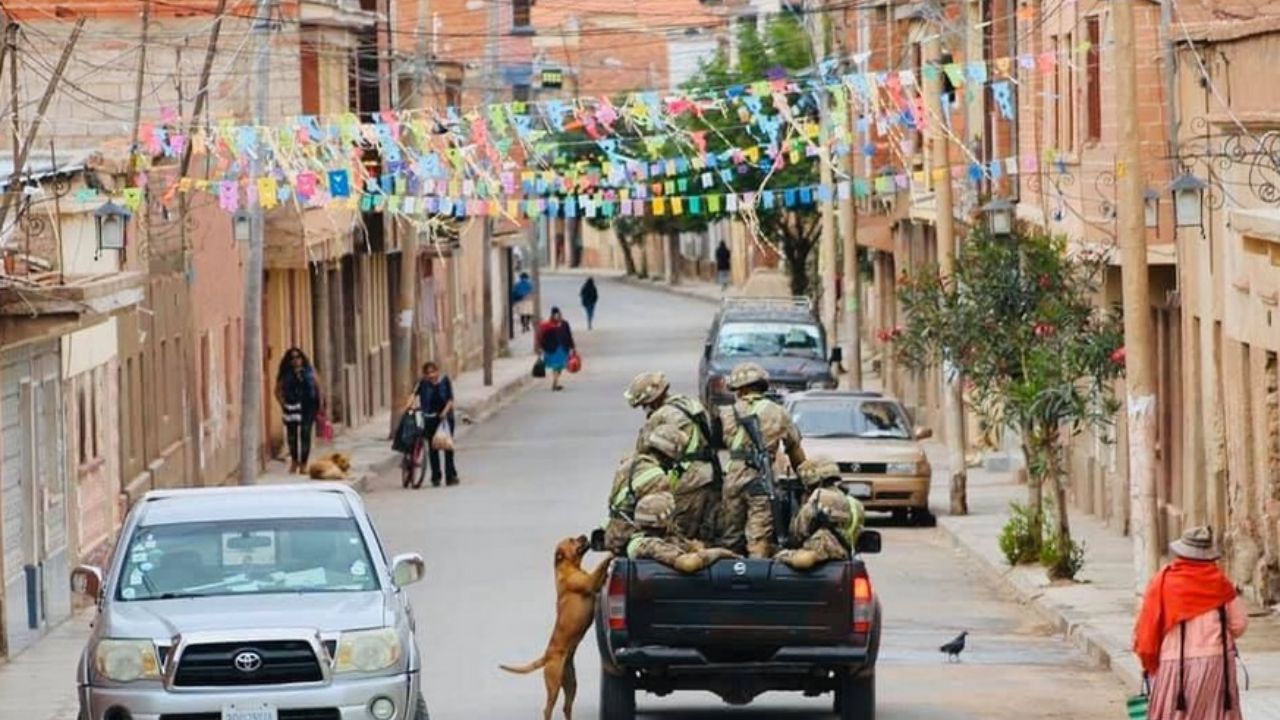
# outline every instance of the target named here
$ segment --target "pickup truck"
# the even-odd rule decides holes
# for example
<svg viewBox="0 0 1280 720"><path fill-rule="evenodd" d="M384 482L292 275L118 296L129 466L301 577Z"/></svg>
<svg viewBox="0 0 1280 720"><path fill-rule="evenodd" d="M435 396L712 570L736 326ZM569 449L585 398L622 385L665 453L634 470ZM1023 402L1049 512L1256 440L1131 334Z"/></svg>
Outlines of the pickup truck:
<svg viewBox="0 0 1280 720"><path fill-rule="evenodd" d="M875 720L875 667L880 641L880 604L864 564L857 553L851 561L827 563L807 572L794 571L782 563L769 560L723 560L698 573L685 575L652 560L615 559L596 609L597 640L602 660L601 719L630 720L635 716L637 690L663 696L677 690L709 690L731 705L744 705L767 691L797 691L813 697L833 691L835 712L845 720ZM879 553L881 538L875 531L862 531L857 547L858 553Z"/></svg>

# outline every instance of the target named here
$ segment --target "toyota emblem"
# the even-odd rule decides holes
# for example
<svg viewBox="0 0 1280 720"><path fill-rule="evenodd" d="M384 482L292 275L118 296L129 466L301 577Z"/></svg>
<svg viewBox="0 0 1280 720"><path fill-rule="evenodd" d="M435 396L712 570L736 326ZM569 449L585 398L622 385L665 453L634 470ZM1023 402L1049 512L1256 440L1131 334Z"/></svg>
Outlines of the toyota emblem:
<svg viewBox="0 0 1280 720"><path fill-rule="evenodd" d="M747 568L745 562L739 561L733 565L733 570L735 574L740 576L746 574Z"/></svg>
<svg viewBox="0 0 1280 720"><path fill-rule="evenodd" d="M233 663L236 669L243 673L253 673L259 670L263 664L263 658L257 651L247 650L236 654L233 659Z"/></svg>

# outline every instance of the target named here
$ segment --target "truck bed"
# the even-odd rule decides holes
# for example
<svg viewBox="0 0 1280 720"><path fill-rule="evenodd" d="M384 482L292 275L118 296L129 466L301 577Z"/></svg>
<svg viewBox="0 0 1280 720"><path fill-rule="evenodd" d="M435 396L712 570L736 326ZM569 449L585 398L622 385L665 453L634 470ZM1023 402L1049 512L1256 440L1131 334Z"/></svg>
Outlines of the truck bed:
<svg viewBox="0 0 1280 720"><path fill-rule="evenodd" d="M627 627L629 644L652 644L676 647L710 647L727 644L741 650L750 646L825 645L851 642L851 563L831 563L807 573L795 572L784 564L763 560L720 561L700 573L687 576L653 561L617 561L612 572L628 574Z"/></svg>

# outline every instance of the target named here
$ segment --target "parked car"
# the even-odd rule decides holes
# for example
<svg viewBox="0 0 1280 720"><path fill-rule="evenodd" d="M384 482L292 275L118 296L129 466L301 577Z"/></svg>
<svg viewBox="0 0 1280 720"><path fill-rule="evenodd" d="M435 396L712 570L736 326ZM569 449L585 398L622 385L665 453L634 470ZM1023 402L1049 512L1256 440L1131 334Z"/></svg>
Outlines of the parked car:
<svg viewBox="0 0 1280 720"><path fill-rule="evenodd" d="M72 589L95 599L99 608L78 671L80 720L339 720L359 717L377 720L426 720L413 615L403 588L423 577L423 559L414 553L388 558L358 494L342 484L314 483L303 485L173 490L149 492L129 514L109 568L81 566L72 573Z"/></svg>
<svg viewBox="0 0 1280 720"><path fill-rule="evenodd" d="M813 391L788 396L786 405L802 435L802 446L808 456L826 456L837 462L846 491L860 499L868 510L892 512L897 519L928 525L934 521L928 505L932 470L920 441L932 436L930 429L914 427L907 410L900 402L873 392L847 391Z"/></svg>
<svg viewBox="0 0 1280 720"><path fill-rule="evenodd" d="M699 369L699 381L703 402L708 408L731 403L734 395L726 388L727 376L737 364L748 361L757 362L769 372L773 391L778 396L814 388L835 388L837 382L830 366L841 361L841 350L835 347L828 356L827 339L808 298L739 298L725 299L708 332Z"/></svg>

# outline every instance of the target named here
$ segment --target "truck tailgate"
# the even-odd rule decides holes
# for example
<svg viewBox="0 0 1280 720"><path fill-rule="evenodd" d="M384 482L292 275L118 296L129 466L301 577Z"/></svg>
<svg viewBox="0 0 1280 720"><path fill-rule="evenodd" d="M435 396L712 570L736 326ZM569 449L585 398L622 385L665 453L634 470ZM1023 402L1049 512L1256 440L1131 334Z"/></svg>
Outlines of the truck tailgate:
<svg viewBox="0 0 1280 720"><path fill-rule="evenodd" d="M854 569L851 563L832 562L808 572L795 572L785 565L766 560L721 561L697 574L685 575L652 561L628 562L627 627L630 643L704 647L723 644L737 647L825 645L846 643L850 640L852 609L851 586Z"/></svg>

